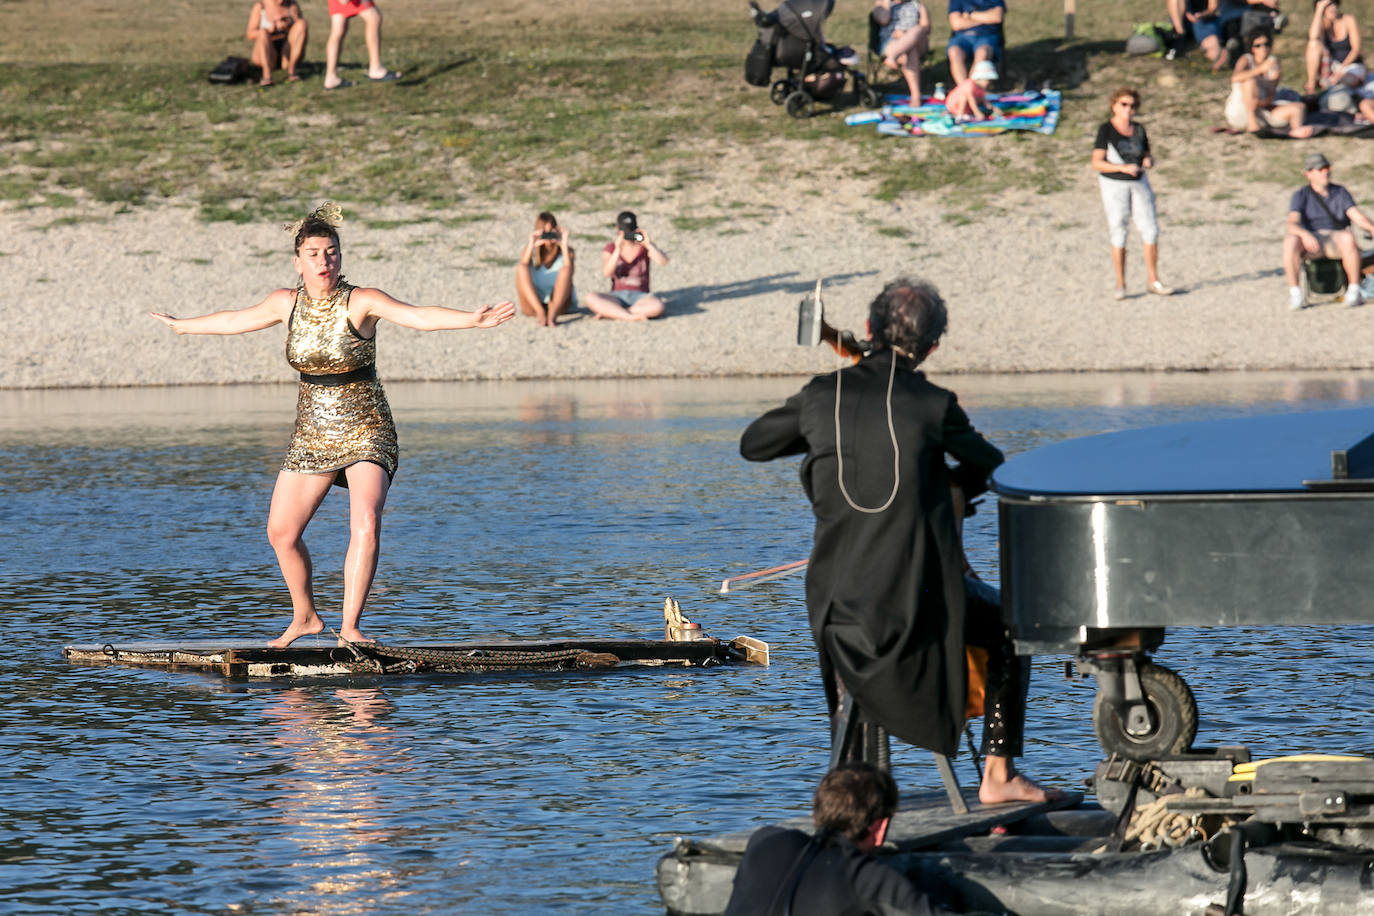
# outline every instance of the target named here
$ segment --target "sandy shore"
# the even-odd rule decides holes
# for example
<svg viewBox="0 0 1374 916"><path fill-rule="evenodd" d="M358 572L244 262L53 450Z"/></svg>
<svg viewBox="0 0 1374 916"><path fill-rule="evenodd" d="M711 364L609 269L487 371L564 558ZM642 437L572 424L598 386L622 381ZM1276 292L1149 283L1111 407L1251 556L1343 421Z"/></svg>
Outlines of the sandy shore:
<svg viewBox="0 0 1374 916"><path fill-rule="evenodd" d="M951 330L929 365L937 373L1119 370L1326 369L1374 367L1374 307L1347 309L1333 303L1291 314L1279 266L1279 237L1289 191L1272 185L1242 189L1220 201L1155 180L1160 200L1162 275L1181 292L1170 299L1146 295L1135 236L1130 243L1130 297L1116 302L1096 182L1085 169L1068 191L1052 197L1007 193L968 225L934 207L877 203L857 188L837 187L826 199L799 195L781 208L755 201L741 221L694 232L674 229L673 218L695 212L691 196L666 194L639 207L640 217L673 261L654 270L653 281L668 303L667 317L644 325L592 320L585 311L553 331L521 317L496 330L422 334L387 325L379 337L379 371L386 380L423 380L801 374L833 368L829 349L794 346L796 303L820 276L826 278L826 311L838 325L861 330L867 303L886 279L905 271L933 279L950 302ZM180 315L251 305L275 287L294 284L287 236L274 224L201 223L193 205L172 203L117 215L93 204L65 210L0 208L9 230L0 241L0 261L8 279L6 357L0 364L0 388L291 381L280 327L238 338L176 337L144 314L153 309ZM433 221L370 229L365 223L432 217L420 211L361 212L346 205L344 273L356 284L377 286L411 303L469 307L514 297L512 269L533 215L518 209L451 229ZM615 212L558 214L574 233L580 289L603 288L597 267ZM1267 201L1256 216L1249 200ZM1363 189L1347 175L1358 200Z"/></svg>

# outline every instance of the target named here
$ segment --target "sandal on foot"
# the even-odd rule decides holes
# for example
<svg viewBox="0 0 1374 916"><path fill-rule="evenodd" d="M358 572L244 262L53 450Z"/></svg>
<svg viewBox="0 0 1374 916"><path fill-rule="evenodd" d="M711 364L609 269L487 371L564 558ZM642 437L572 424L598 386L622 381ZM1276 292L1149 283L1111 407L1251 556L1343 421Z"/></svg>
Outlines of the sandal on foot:
<svg viewBox="0 0 1374 916"><path fill-rule="evenodd" d="M323 87L325 91L332 91L338 89L350 88L354 85L352 81L348 80L342 80L334 86L325 86Z"/></svg>
<svg viewBox="0 0 1374 916"><path fill-rule="evenodd" d="M388 82L400 80L401 74L396 71L387 70L383 76L377 77L373 77L369 76L369 80L373 82Z"/></svg>
<svg viewBox="0 0 1374 916"><path fill-rule="evenodd" d="M1165 286L1162 282L1155 280L1148 285L1147 290L1152 293L1163 296L1169 296L1173 295L1175 291L1173 288Z"/></svg>

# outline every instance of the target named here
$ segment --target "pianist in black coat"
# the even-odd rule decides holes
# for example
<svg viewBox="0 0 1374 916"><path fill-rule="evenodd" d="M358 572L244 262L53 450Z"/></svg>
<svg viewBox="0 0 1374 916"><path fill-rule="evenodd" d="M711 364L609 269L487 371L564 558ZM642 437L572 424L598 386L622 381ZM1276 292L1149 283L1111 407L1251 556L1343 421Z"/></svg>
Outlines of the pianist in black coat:
<svg viewBox="0 0 1374 916"><path fill-rule="evenodd" d="M873 351L851 367L815 378L784 404L754 421L741 437L741 455L754 462L801 454L801 482L815 513L814 541L806 581L807 606L832 716L838 705L837 676L865 714L903 741L952 756L956 749L967 697L963 557L950 484L958 485L969 500L986 489L988 476L1004 456L974 429L953 393L931 383L917 367L935 348L947 324L945 305L937 290L928 282L902 278L888 284L871 305L868 325ZM1017 775L1006 757L989 774L1007 785L984 788L985 802L1044 798L1043 789Z"/></svg>

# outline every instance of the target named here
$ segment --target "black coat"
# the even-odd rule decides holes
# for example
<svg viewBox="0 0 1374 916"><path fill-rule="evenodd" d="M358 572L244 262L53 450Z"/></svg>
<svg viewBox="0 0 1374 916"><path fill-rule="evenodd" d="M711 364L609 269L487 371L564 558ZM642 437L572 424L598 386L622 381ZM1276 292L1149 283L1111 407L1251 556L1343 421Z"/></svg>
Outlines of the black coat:
<svg viewBox="0 0 1374 916"><path fill-rule="evenodd" d="M838 916L850 913L880 913L904 916L932 916L948 912L932 904L905 875L858 849L849 839L828 835L815 850L811 848L812 837L799 830L772 826L761 828L751 836L733 882L732 893L723 916L778 916L786 911L790 895L792 916ZM805 862L805 871L798 875L796 869Z"/></svg>
<svg viewBox="0 0 1374 916"><path fill-rule="evenodd" d="M782 406L753 421L740 440L743 457L759 461L802 453L801 481L816 516L813 547L806 582L807 607L832 715L837 706L836 674L864 712L901 740L949 755L956 751L967 694L962 558L950 492L950 482L958 482L970 499L986 489L987 476L1003 459L1002 453L974 430L953 394L929 382L908 358L898 356L891 397L891 434L886 396L894 354L883 350L841 371L840 452L836 448L836 374L818 376ZM875 509L887 502L894 486L893 433L899 450L897 493L888 509L877 513L857 511L848 502ZM843 462L845 497L838 482L839 455ZM960 463L951 471L946 455Z"/></svg>

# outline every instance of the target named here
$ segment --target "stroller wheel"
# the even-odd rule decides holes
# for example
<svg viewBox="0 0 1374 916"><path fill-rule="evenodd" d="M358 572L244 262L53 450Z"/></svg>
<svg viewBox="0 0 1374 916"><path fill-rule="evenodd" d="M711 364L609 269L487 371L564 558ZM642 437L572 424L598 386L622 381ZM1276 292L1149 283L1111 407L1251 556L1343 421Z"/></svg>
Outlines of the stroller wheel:
<svg viewBox="0 0 1374 916"><path fill-rule="evenodd" d="M880 107L882 102L882 98L879 92L870 85L865 84L860 91L860 100L864 107L871 109L875 109Z"/></svg>
<svg viewBox="0 0 1374 916"><path fill-rule="evenodd" d="M799 119L810 117L812 111L813 99L805 92L797 89L785 98L785 109L790 116Z"/></svg>
<svg viewBox="0 0 1374 916"><path fill-rule="evenodd" d="M786 80L778 80L772 84L770 92L770 98L773 103L777 105L782 105L794 88L790 82Z"/></svg>

